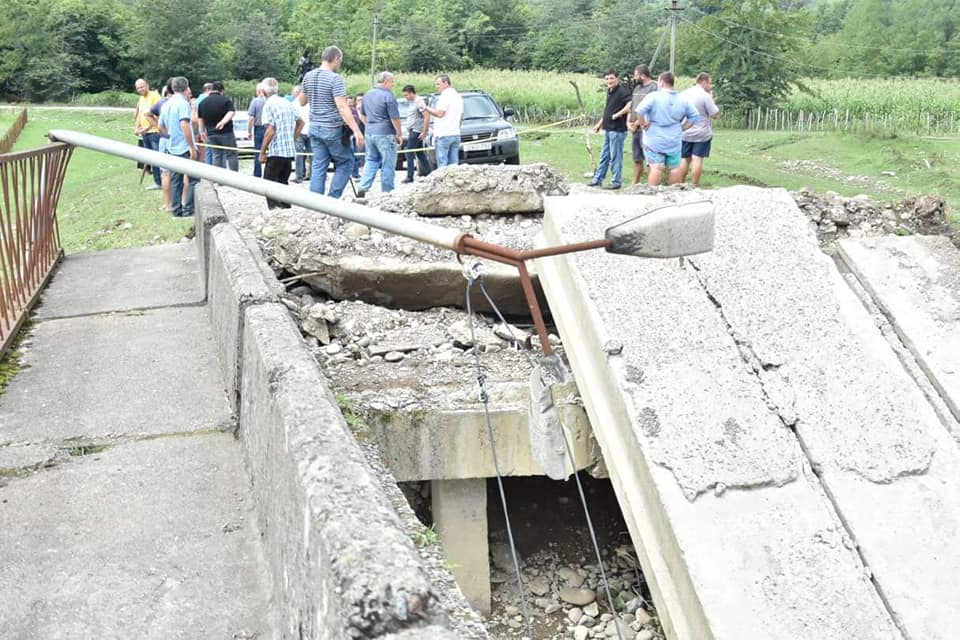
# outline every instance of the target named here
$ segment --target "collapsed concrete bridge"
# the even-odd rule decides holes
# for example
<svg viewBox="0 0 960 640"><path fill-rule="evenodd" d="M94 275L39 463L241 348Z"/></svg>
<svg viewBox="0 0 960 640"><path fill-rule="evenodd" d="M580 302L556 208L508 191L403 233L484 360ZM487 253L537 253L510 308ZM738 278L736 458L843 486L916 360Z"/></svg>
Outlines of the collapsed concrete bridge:
<svg viewBox="0 0 960 640"><path fill-rule="evenodd" d="M845 242L844 257L859 280L844 275L819 250L805 222L784 192L737 188L710 193L718 214L717 251L679 261L638 261L597 253L541 260L536 266L654 597L669 638L798 638L815 633L824 638L946 638L956 624L960 468L957 449L955 357L935 348L956 335L947 328L958 316L955 251L931 261L928 247ZM208 196L197 226L201 273L224 379L247 456L284 636L349 637L419 637L484 636L472 623L449 625L443 613L455 610L460 594L439 595L351 445L345 443L334 400L291 325L277 282ZM559 197L545 199L544 242L550 244L599 237L603 229L664 198L682 201L703 195L671 192L663 196ZM892 257L935 296L904 299L884 257ZM412 465L402 473L435 475L441 484L450 468ZM373 533L357 525L367 517L390 542L378 547ZM466 494L440 490L439 507L456 504ZM885 316L870 313L873 299L890 319L886 335L878 328ZM343 463L358 486L347 486L339 474ZM360 566L360 574L340 560L344 552ZM350 491L362 491L362 505L349 503ZM390 575L375 575L378 562Z"/></svg>

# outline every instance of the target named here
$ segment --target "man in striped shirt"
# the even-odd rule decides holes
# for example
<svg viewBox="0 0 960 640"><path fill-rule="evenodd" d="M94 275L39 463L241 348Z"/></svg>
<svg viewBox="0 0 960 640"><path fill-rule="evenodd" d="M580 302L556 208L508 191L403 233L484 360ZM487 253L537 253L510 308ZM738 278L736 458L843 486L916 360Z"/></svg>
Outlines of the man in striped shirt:
<svg viewBox="0 0 960 640"><path fill-rule="evenodd" d="M304 123L301 119L297 105L283 98L278 95L279 87L278 82L275 78L267 77L261 83L266 100L262 113L262 120L265 130L259 160L264 165L263 176L266 180L287 184L291 170L291 164L295 156L295 138L299 135ZM273 200L267 197L268 209L281 208L290 208L289 204Z"/></svg>
<svg viewBox="0 0 960 640"><path fill-rule="evenodd" d="M310 191L321 194L325 192L327 167L330 161L334 162L335 172L327 195L339 199L351 176L355 161L350 146L348 133L345 128L352 132L359 149L363 147L364 137L347 103L346 85L343 77L336 73L342 63L342 51L333 45L323 50L320 67L307 72L303 80L303 90L299 97L300 105L310 105L309 133L313 156Z"/></svg>

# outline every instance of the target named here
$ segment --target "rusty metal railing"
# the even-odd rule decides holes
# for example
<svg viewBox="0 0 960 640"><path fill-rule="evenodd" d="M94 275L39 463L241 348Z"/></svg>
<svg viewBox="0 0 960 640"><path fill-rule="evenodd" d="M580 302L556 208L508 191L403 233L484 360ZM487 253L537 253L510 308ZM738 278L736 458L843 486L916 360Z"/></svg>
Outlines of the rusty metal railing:
<svg viewBox="0 0 960 640"><path fill-rule="evenodd" d="M73 146L57 143L35 149L14 153L0 154L0 355L5 353L62 255L56 216L56 209Z"/></svg>
<svg viewBox="0 0 960 640"><path fill-rule="evenodd" d="M23 108L14 122L0 138L0 154L4 154L10 151L13 147L27 123L27 110Z"/></svg>

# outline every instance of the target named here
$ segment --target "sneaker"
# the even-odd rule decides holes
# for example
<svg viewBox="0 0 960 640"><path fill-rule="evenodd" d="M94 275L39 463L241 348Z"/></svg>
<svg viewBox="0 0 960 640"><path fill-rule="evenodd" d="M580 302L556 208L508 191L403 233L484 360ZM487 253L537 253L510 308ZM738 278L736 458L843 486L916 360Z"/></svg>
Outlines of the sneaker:
<svg viewBox="0 0 960 640"><path fill-rule="evenodd" d="M602 184L601 183L594 181L592 181L587 183L587 186L592 187L598 187Z"/></svg>
<svg viewBox="0 0 960 640"><path fill-rule="evenodd" d="M619 190L622 186L618 184L612 184L605 188L611 190Z"/></svg>
<svg viewBox="0 0 960 640"><path fill-rule="evenodd" d="M145 188L146 191L160 190L162 188L161 186L154 183L152 183L146 187Z"/></svg>

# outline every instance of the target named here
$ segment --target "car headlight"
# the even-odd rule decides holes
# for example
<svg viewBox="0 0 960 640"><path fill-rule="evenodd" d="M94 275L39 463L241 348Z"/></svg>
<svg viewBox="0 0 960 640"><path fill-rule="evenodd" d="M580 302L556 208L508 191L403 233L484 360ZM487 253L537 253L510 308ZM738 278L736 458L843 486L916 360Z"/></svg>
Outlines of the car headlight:
<svg viewBox="0 0 960 640"><path fill-rule="evenodd" d="M517 134L515 129L511 127L498 130L497 139L499 141L511 140L517 138Z"/></svg>

